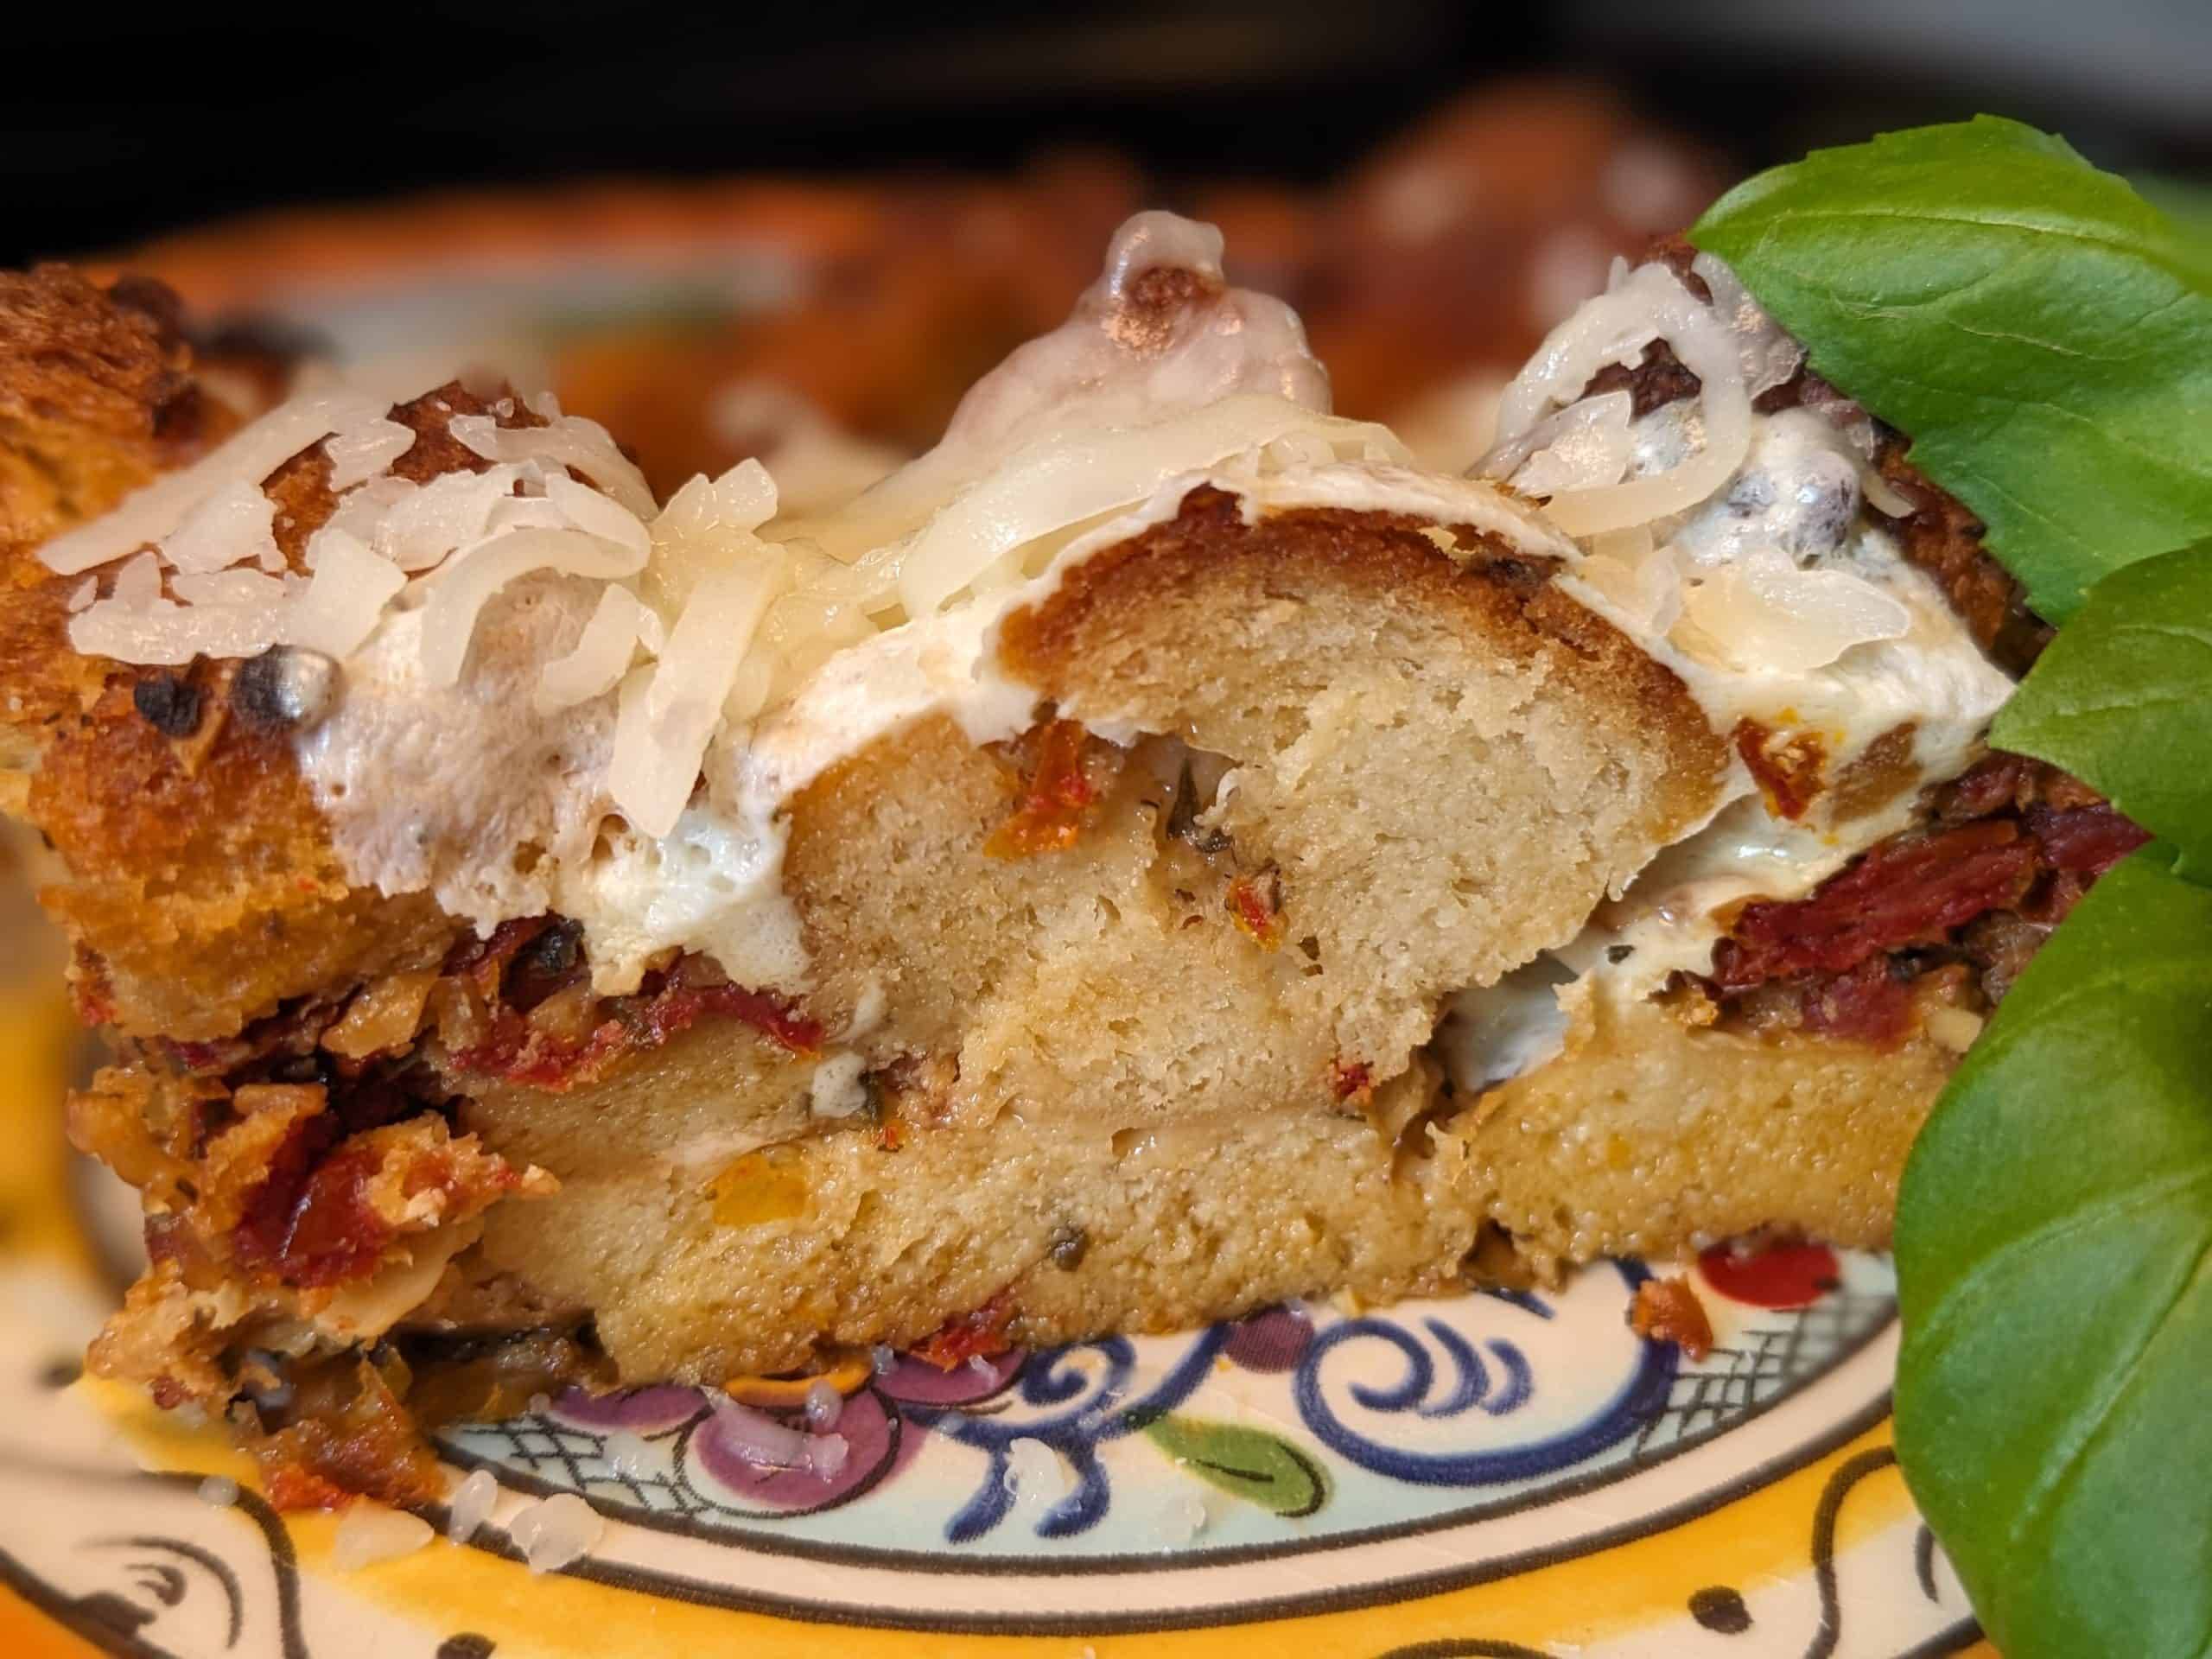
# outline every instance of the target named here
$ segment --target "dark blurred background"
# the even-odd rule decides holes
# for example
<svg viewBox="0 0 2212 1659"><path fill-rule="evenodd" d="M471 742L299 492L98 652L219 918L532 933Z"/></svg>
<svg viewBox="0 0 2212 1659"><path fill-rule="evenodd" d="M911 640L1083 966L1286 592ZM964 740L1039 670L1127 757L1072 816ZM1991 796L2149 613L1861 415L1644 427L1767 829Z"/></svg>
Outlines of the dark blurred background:
<svg viewBox="0 0 2212 1659"><path fill-rule="evenodd" d="M492 367L607 424L662 491L752 454L769 462L787 501L823 505L934 441L965 388L1016 345L1062 319L1121 219L1148 204L1192 213L1224 230L1230 276L1295 305L1345 414L1390 421L1427 464L1459 469L1486 448L1504 378L1607 273L1758 167L1885 129L1994 111L2063 132L2094 161L2182 193L2212 175L2212 0L1716 0L1486 7L1437 0L1305 6L1226 1L865 8L837 3L692 10L600 0L500 0L465 7L315 6L252 17L197 9L19 8L4 33L0 265L67 254L168 283L202 346L200 365L246 413L279 395L306 356L410 396L465 366Z"/></svg>
<svg viewBox="0 0 2212 1659"><path fill-rule="evenodd" d="M1157 175L1325 177L1455 92L1503 76L1569 70L1615 86L1643 113L1752 166L1877 128L1994 108L2063 130L2105 165L2188 175L2212 171L2212 6L2204 0L1863 0L1817 6L1737 0L1490 7L1430 0L1306 7L1231 3L932 6L881 10L834 3L689 10L587 0L435 8L304 7L251 21L201 8L22 7L8 21L0 147L9 211L0 221L0 263L124 245L162 232L262 207L376 199L416 188L613 175L678 176L946 166L984 170L1067 144L1115 146Z"/></svg>

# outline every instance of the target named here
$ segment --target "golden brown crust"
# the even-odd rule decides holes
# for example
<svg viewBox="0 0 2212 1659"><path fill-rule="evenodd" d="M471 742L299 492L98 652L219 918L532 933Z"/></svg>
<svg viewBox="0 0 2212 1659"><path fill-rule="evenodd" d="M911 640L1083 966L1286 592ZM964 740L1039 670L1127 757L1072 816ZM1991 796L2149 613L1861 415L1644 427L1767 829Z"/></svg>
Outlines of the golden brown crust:
<svg viewBox="0 0 2212 1659"><path fill-rule="evenodd" d="M1237 497L1203 487L1186 495L1175 518L1084 561L1039 604L1001 624L1001 660L1071 714L1173 734L1233 763L1236 785L1209 822L1236 839L1247 874L1279 872L1283 935L1320 975L1307 981L1346 1065L1391 1077L1432 1032L1437 998L1496 978L1574 933L1595 904L1713 808L1723 770L1721 744L1685 686L1610 626L1554 588L1548 566L1474 533L1389 513L1285 507L1248 521Z"/></svg>
<svg viewBox="0 0 2212 1659"><path fill-rule="evenodd" d="M86 1014L135 1033L196 1040L228 1035L293 996L336 993L372 975L434 967L461 929L423 894L391 898L351 885L284 734L242 710L235 696L238 664L200 664L181 672L139 669L79 656L67 644L61 595L82 579L53 578L27 546L16 561L36 607L9 607L13 633L0 637L0 677L36 710L44 750L27 791L29 817L51 842L67 874L41 896L79 946L78 990ZM449 385L391 411L419 436L391 470L415 483L488 464L449 434L454 415L493 413L504 425L539 424L537 416ZM267 479L280 549L298 570L307 540L334 509L327 458L316 445L283 464ZM86 299L81 283L69 291L87 308L105 310L116 340L151 340L111 299ZM109 423L80 430L80 448L104 441L124 413L87 397L79 417ZM148 710L175 705L181 684L186 715L158 729ZM169 384L143 365L135 385L146 395Z"/></svg>
<svg viewBox="0 0 2212 1659"><path fill-rule="evenodd" d="M1055 697L1096 683L1118 642L1141 630L1145 617L1170 598L1203 595L1202 603L1249 603L1287 591L1353 587L1400 609L1425 606L1457 619L1490 648L1519 661L1548 658L1586 683L1611 687L1638 729L1668 749L1684 810L1703 798L1726 759L1708 720L1679 678L1603 619L1553 587L1548 565L1466 526L1455 529L1457 556L1439 547L1433 526L1402 515L1329 509L1294 509L1268 513L1248 526L1236 496L1205 486L1185 496L1174 519L1100 552L1070 571L1041 604L1012 612L1001 626L1000 654L1010 671Z"/></svg>
<svg viewBox="0 0 2212 1659"><path fill-rule="evenodd" d="M1470 1194L1539 1264L1550 1268L1607 1254L1663 1255L1775 1226L1850 1248L1887 1248L1901 1168L1914 1136L1956 1061L1956 1054L1917 1032L1892 1050L1796 1032L1736 1032L1709 1024L1710 1004L1641 1000L1622 1006L1586 993L1574 1007L1566 1052L1558 1058L1484 1095L1471 1114L1444 1132L1466 1159Z"/></svg>
<svg viewBox="0 0 2212 1659"><path fill-rule="evenodd" d="M69 650L64 634L66 598L82 581L58 577L36 559L41 543L106 511L160 472L194 461L233 429L235 416L201 391L191 377L189 352L176 328L175 299L158 285L124 279L105 291L69 267L47 264L27 274L0 272L0 681L9 692L0 709L0 765L28 765L48 724L75 711L99 690L103 666Z"/></svg>
<svg viewBox="0 0 2212 1659"><path fill-rule="evenodd" d="M449 383L390 410L390 418L416 432L416 442L389 467L390 475L422 485L450 473L483 471L491 464L451 435L450 423L454 416L492 416L502 428L543 426L543 419L511 398L488 400L456 383ZM319 443L293 456L263 481L264 492L277 505L274 531L281 550L296 570L304 569L303 553L308 540L328 518L337 504L328 487L331 463Z"/></svg>
<svg viewBox="0 0 2212 1659"><path fill-rule="evenodd" d="M393 899L352 887L283 736L251 728L211 694L201 720L222 722L219 735L194 760L191 742L162 736L136 709L131 681L119 677L86 714L64 727L30 783L29 811L65 864L68 875L41 895L79 947L79 995L85 1014L133 1033L194 1039L225 1036L291 996L327 990L365 971L435 963L455 929L423 897Z"/></svg>
<svg viewBox="0 0 2212 1659"><path fill-rule="evenodd" d="M0 272L0 539L16 557L50 536L105 511L128 491L204 449L232 424L225 410L205 397L190 377L190 353L175 324L174 301L155 284L121 283L105 291L69 267L47 264L27 274Z"/></svg>

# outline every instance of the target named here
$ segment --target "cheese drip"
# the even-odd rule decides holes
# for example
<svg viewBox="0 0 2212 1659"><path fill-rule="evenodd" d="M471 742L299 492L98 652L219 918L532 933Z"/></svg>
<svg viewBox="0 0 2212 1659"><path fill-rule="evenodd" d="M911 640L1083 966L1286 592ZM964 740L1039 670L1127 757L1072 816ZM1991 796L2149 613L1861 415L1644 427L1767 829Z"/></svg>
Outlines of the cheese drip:
<svg viewBox="0 0 2212 1659"><path fill-rule="evenodd" d="M1545 516L1575 535L1580 555L1563 585L1677 671L1723 733L1751 732L1754 746L1815 760L1809 804L1770 800L1740 757L1712 821L1659 855L1573 939L1508 983L1461 994L1439 1044L1459 1086L1478 1090L1556 1054L1567 1027L1560 999L1588 992L1629 999L1659 991L1675 972L1707 972L1725 911L1750 898L1796 899L1911 821L1922 785L1955 776L1971 765L2012 682L1985 658L1936 586L1908 563L1876 509L1900 506L1874 471L1875 432L1862 411L1840 418L1804 407L1758 413L1751 402L1796 374L1803 353L1757 305L1725 263L1700 253L1692 265L1711 297L1702 301L1664 264L1616 267L1608 289L1556 329L1504 397L1499 442L1478 469L1546 500ZM1700 376L1700 391L1635 419L1626 391L1584 391L1609 365L1632 369L1656 340ZM1910 750L1895 791L1869 810L1829 785L1878 743L1904 733Z"/></svg>

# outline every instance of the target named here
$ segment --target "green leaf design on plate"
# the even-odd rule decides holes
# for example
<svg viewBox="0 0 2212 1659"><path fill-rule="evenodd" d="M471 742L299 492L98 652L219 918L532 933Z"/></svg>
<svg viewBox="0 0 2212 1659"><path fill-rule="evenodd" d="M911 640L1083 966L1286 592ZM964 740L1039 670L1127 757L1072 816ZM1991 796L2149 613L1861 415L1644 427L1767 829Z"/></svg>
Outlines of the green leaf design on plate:
<svg viewBox="0 0 2212 1659"><path fill-rule="evenodd" d="M2128 563L2212 537L2212 450L2204 435L2212 402L2212 279L2202 238L2187 234L2120 179L2092 168L2063 141L2010 121L1986 118L1886 135L1764 173L1729 193L1691 231L1691 241L1729 261L1751 293L1804 343L1815 370L1912 438L1910 459L1986 521L1992 550L2026 586L2036 610L2063 622L2101 576Z"/></svg>
<svg viewBox="0 0 2212 1659"><path fill-rule="evenodd" d="M2139 563L2103 579L2043 655L2022 687L1998 716L1990 739L1994 746L2050 760L2091 784L2138 823L2179 849L2179 873L2199 881L2212 880L2212 543Z"/></svg>
<svg viewBox="0 0 2212 1659"><path fill-rule="evenodd" d="M1896 1402L1898 1452L1913 1492L1954 1561L1993 1642L2011 1659L2202 1659L2212 1647L2212 893L2168 868L2172 849L2154 843L2107 874L2033 961L1959 1071L1914 1148L1903 1181L1896 1243L1905 1331Z"/></svg>
<svg viewBox="0 0 2212 1659"><path fill-rule="evenodd" d="M1147 1424L1142 1432L1160 1448L1191 1472L1217 1488L1287 1519L1316 1513L1327 1501L1331 1489L1326 1473L1317 1462L1281 1436L1251 1427L1211 1421L1179 1414L1166 1414Z"/></svg>

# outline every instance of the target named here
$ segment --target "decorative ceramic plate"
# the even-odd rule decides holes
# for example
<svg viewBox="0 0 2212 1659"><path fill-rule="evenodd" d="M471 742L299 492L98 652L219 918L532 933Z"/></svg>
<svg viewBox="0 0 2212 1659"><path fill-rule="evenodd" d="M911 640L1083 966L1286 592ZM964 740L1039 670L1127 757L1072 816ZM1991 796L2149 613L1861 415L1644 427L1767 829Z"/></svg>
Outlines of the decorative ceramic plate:
<svg viewBox="0 0 2212 1659"><path fill-rule="evenodd" d="M1687 1264L1717 1339L1701 1360L1631 1333L1625 1312L1644 1264L1594 1266L1559 1294L1481 1294L1382 1308L1289 1307L1182 1338L1108 1340L940 1371L911 1362L847 1379L837 1428L850 1452L835 1478L762 1473L735 1458L698 1394L660 1388L607 1402L563 1397L515 1421L451 1432L442 1444L454 1477L487 1470L499 1495L480 1530L348 1573L334 1562L334 1517L276 1515L251 1490L211 1503L203 1479L247 1480L247 1465L220 1441L77 1376L81 1348L127 1275L136 1218L125 1196L68 1160L57 1104L79 1042L56 997L0 987L0 1654L379 1659L723 1655L1236 1656L1618 1656L1864 1659L1989 1650L1896 1471L1888 1408L1897 1327L1887 1262L1814 1250ZM653 310L677 283L711 283L733 311L766 303L778 262L734 254L688 221L676 227L696 268L671 263L668 237L638 234L594 262L548 257L549 230L439 276L395 248L380 285L359 248L344 259L345 289L290 313L356 351L425 336L425 317L469 340L534 340L585 296L607 316ZM604 1523L588 1555L557 1573L532 1573L509 1530L523 1511L556 1493L580 1493ZM220 257L205 273L175 257L197 302L270 303L260 261Z"/></svg>
<svg viewBox="0 0 2212 1659"><path fill-rule="evenodd" d="M276 1516L248 1487L226 1504L203 1496L202 1478L248 1474L219 1438L77 1376L77 1355L111 1297L130 1222L62 1150L55 1105L75 1040L56 1001L16 991L0 1009L0 1652L302 1659L727 1654L1223 1656L1270 1650L1318 1656L1805 1656L1864 1659L1960 1651L1978 1640L1956 1581L1910 1506L1891 1452L1888 1399L1897 1326L1888 1264L1811 1249L1690 1268L1717 1335L1704 1359L1633 1335L1624 1316L1642 1264L1598 1265L1558 1294L1482 1294L1371 1310L1293 1306L1182 1338L1108 1340L943 1370L909 1362L846 1380L837 1431L851 1449L836 1478L761 1473L734 1457L699 1395L662 1388L607 1402L564 1396L520 1419L445 1436L453 1476L488 1470L499 1491L490 1519L465 1546L445 1540L353 1573L334 1565L334 1518ZM581 1493L604 1522L589 1555L560 1572L534 1575L508 1532L518 1513L560 1492Z"/></svg>

